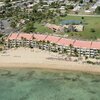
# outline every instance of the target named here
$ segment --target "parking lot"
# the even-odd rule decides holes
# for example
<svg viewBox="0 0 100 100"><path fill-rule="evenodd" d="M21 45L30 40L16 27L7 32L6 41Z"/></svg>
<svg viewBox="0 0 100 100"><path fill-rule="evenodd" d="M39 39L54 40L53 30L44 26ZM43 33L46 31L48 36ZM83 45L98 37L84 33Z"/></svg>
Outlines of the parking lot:
<svg viewBox="0 0 100 100"><path fill-rule="evenodd" d="M10 32L15 32L16 30L11 28L10 25L10 20L8 19L1 19L0 22L0 33L7 34L12 33Z"/></svg>

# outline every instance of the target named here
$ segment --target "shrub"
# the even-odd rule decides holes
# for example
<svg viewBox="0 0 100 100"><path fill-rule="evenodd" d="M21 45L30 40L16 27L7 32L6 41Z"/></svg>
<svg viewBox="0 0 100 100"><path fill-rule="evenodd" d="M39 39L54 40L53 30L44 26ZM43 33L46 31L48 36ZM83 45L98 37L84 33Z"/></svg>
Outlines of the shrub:
<svg viewBox="0 0 100 100"><path fill-rule="evenodd" d="M69 8L67 9L71 9L75 8L71 5L66 6Z"/></svg>
<svg viewBox="0 0 100 100"><path fill-rule="evenodd" d="M90 28L92 29L89 31L94 32L95 32L95 29L94 28Z"/></svg>
<svg viewBox="0 0 100 100"><path fill-rule="evenodd" d="M0 52L1 51L4 49L0 48Z"/></svg>
<svg viewBox="0 0 100 100"><path fill-rule="evenodd" d="M91 61L87 61L88 64L95 64L95 63Z"/></svg>
<svg viewBox="0 0 100 100"><path fill-rule="evenodd" d="M100 6L98 6L95 11L97 14L100 14Z"/></svg>

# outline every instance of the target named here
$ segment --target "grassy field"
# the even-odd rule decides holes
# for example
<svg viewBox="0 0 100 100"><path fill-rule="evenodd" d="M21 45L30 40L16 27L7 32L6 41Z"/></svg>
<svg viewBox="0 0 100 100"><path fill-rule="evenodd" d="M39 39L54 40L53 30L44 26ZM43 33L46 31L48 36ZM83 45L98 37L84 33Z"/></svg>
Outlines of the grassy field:
<svg viewBox="0 0 100 100"><path fill-rule="evenodd" d="M82 37L86 39L95 39L95 37L100 38L100 17L84 17L84 21L86 24L85 23L85 28L83 32L78 32L79 35L80 33ZM64 20L82 20L82 17L78 16L77 17L75 16L68 16L64 18L61 19ZM91 32L91 28L92 28L96 31L95 32ZM58 21L58 23L59 23L59 22ZM70 34L70 33L69 32L69 34Z"/></svg>
<svg viewBox="0 0 100 100"><path fill-rule="evenodd" d="M73 36L70 34L73 34L75 38L76 37L77 37L81 39L82 38L83 39L87 39L94 40L98 38L100 38L100 17L84 17L83 21L84 19L84 23L86 23L85 26L84 31L82 32L74 32L64 33L67 34L70 36ZM35 22L36 31L35 29L36 32L45 33L53 33L52 30L49 29L45 27L39 23L40 24L36 23ZM63 17L59 19L61 20L56 20L56 23L54 24L60 25L60 22L63 20L81 20L82 22L82 17L78 16L66 16L68 17ZM96 32L91 32L91 29L94 29L95 31Z"/></svg>
<svg viewBox="0 0 100 100"><path fill-rule="evenodd" d="M53 31L44 26L40 23L35 23L35 25L34 25L36 29L35 32L46 33L44 34L49 33L53 33Z"/></svg>

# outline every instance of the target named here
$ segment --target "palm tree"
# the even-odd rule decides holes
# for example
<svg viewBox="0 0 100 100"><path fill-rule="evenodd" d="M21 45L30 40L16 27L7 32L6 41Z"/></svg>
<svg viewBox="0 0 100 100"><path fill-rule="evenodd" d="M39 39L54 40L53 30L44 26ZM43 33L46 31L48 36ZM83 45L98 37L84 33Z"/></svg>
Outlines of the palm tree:
<svg viewBox="0 0 100 100"><path fill-rule="evenodd" d="M63 53L67 54L67 49L65 47L63 50Z"/></svg>
<svg viewBox="0 0 100 100"><path fill-rule="evenodd" d="M2 36L1 41L1 43L4 44L5 42L5 40Z"/></svg>
<svg viewBox="0 0 100 100"><path fill-rule="evenodd" d="M25 44L23 43L27 40L25 39L27 38L21 37L22 45L23 48Z"/></svg>
<svg viewBox="0 0 100 100"><path fill-rule="evenodd" d="M61 49L62 48L58 47L58 53L60 53Z"/></svg>
<svg viewBox="0 0 100 100"><path fill-rule="evenodd" d="M4 48L4 50L6 45L5 40L3 36L0 38L0 44L2 44Z"/></svg>
<svg viewBox="0 0 100 100"><path fill-rule="evenodd" d="M8 48L11 48L11 43L10 45L11 40L9 38L8 41Z"/></svg>
<svg viewBox="0 0 100 100"><path fill-rule="evenodd" d="M35 39L37 39L33 36L32 35L32 45L35 46L33 44L35 43L36 46L35 40L34 42Z"/></svg>
<svg viewBox="0 0 100 100"><path fill-rule="evenodd" d="M73 45L71 44L69 45L70 51L70 56L72 56L72 51Z"/></svg>
<svg viewBox="0 0 100 100"><path fill-rule="evenodd" d="M43 40L42 43L42 48L45 49L44 46L46 42Z"/></svg>
<svg viewBox="0 0 100 100"><path fill-rule="evenodd" d="M50 45L50 41L47 41L46 43L48 47L48 50L51 51Z"/></svg>
<svg viewBox="0 0 100 100"><path fill-rule="evenodd" d="M85 18L83 17L81 17L82 20L82 24L86 23L85 22Z"/></svg>
<svg viewBox="0 0 100 100"><path fill-rule="evenodd" d="M39 49L41 49L42 41L40 41L42 40L38 41L38 45Z"/></svg>
<svg viewBox="0 0 100 100"><path fill-rule="evenodd" d="M18 47L17 40L15 40L15 47L17 48Z"/></svg>
<svg viewBox="0 0 100 100"><path fill-rule="evenodd" d="M24 38L24 46L27 46L27 38Z"/></svg>
<svg viewBox="0 0 100 100"><path fill-rule="evenodd" d="M74 50L74 55L78 57L78 52L76 48Z"/></svg>
<svg viewBox="0 0 100 100"><path fill-rule="evenodd" d="M57 50L56 49L56 45L57 44L53 43L52 44L53 51Z"/></svg>

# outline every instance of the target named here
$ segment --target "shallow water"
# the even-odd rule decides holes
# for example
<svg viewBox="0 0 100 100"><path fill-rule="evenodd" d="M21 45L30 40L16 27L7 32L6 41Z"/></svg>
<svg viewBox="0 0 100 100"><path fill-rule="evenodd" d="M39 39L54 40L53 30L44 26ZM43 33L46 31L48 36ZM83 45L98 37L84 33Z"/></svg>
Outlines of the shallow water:
<svg viewBox="0 0 100 100"><path fill-rule="evenodd" d="M85 73L65 72L49 71L45 70L29 69L0 69L0 100L100 100L100 75L93 75Z"/></svg>

